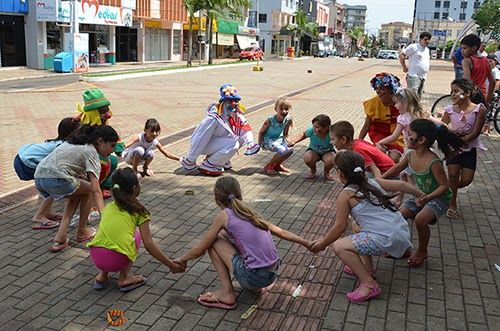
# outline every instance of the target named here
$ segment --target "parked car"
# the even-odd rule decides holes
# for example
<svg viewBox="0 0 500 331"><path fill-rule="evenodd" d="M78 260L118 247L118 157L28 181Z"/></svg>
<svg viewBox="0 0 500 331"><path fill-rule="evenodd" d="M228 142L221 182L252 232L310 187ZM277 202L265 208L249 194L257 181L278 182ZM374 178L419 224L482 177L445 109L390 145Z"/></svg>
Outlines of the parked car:
<svg viewBox="0 0 500 331"><path fill-rule="evenodd" d="M380 50L378 53L377 58L382 59L398 59L399 55L398 51L392 50Z"/></svg>
<svg viewBox="0 0 500 331"><path fill-rule="evenodd" d="M329 49L324 48L322 49L317 49L313 54L314 57L320 57L324 58L325 57L330 57L328 56L333 55L331 50Z"/></svg>
<svg viewBox="0 0 500 331"><path fill-rule="evenodd" d="M253 47L248 47L244 49L240 52L239 59L241 60L245 59L250 60L258 60L256 59L262 60L264 52L259 48L261 47L257 47L251 46Z"/></svg>

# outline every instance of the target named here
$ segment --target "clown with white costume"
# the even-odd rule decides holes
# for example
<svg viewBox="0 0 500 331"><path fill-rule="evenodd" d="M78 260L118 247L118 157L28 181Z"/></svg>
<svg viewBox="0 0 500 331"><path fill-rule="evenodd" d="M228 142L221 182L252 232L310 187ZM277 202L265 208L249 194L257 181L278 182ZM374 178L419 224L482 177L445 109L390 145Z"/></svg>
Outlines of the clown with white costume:
<svg viewBox="0 0 500 331"><path fill-rule="evenodd" d="M242 114L245 110L244 106L240 104L241 97L233 86L229 84L224 84L219 88L220 98L218 103L209 105L206 116L194 131L191 137L191 146L187 155L181 158L180 162L183 168L189 171L197 169L201 172L207 175L216 176L221 175L224 171L231 168L231 164L230 160L242 146L248 146L245 155L252 155L256 153L260 150L260 146L254 142L253 136L251 128L246 119ZM199 167L195 162L200 155L206 155L206 157Z"/></svg>

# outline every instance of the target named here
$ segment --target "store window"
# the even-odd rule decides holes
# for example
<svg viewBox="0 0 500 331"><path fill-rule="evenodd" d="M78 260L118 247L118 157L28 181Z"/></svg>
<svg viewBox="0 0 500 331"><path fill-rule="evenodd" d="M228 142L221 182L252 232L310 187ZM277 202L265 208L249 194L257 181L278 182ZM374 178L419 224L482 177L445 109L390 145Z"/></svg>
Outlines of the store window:
<svg viewBox="0 0 500 331"><path fill-rule="evenodd" d="M180 54L181 52L180 46L181 34L181 30L174 30L173 33L173 53L176 54Z"/></svg>
<svg viewBox="0 0 500 331"><path fill-rule="evenodd" d="M434 12L434 19L439 19L440 17L440 12Z"/></svg>
<svg viewBox="0 0 500 331"><path fill-rule="evenodd" d="M440 8L441 6L441 1L435 1L435 8Z"/></svg>
<svg viewBox="0 0 500 331"><path fill-rule="evenodd" d="M459 16L459 20L464 21L466 18L466 13L460 13Z"/></svg>
<svg viewBox="0 0 500 331"><path fill-rule="evenodd" d="M271 42L271 54L276 54L277 50L276 47L277 49L277 44L276 40L273 39Z"/></svg>
<svg viewBox="0 0 500 331"><path fill-rule="evenodd" d="M146 61L152 61L169 60L170 49L169 38L170 37L168 31L163 29L146 28L145 41L145 55Z"/></svg>
<svg viewBox="0 0 500 331"><path fill-rule="evenodd" d="M57 26L55 22L47 22L46 31L47 29L47 53L49 56L53 56L61 51L62 49L61 28Z"/></svg>

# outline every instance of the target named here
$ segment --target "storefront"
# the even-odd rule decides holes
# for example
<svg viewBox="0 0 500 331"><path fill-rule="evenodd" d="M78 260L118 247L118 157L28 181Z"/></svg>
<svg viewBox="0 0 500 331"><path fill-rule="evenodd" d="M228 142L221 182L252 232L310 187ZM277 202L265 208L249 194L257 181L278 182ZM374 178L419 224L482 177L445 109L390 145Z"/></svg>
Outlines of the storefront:
<svg viewBox="0 0 500 331"><path fill-rule="evenodd" d="M116 27L116 62L137 62L138 60L137 51L138 53L138 46L137 42L138 36L138 29L135 24L131 27Z"/></svg>
<svg viewBox="0 0 500 331"><path fill-rule="evenodd" d="M68 1L54 0L37 0L30 3L30 7L37 15L28 15L28 24L36 28L27 33L27 43L40 46L32 49L28 57L28 66L35 68L52 69L54 55L63 50L67 50L69 39L67 35L70 31L71 17L71 5ZM77 12L79 32L88 35L89 65L116 64L116 27L132 27L133 12L131 8L124 8L100 5L98 6L77 6Z"/></svg>
<svg viewBox="0 0 500 331"><path fill-rule="evenodd" d="M7 66L26 66L26 52L25 29L25 17L24 15L28 13L28 4L26 0L0 0L0 67Z"/></svg>
<svg viewBox="0 0 500 331"><path fill-rule="evenodd" d="M237 42L240 50L251 47L254 45L259 45L259 42L257 40L257 36L259 32L259 29L249 27L239 26L238 27L238 33L236 36Z"/></svg>
<svg viewBox="0 0 500 331"><path fill-rule="evenodd" d="M217 44L215 57L220 58L237 58L238 56L237 49L238 51L238 45L235 41L235 35L238 34L239 26L238 22L234 21L219 20L218 23L217 37L216 44Z"/></svg>
<svg viewBox="0 0 500 331"><path fill-rule="evenodd" d="M201 18L197 17L192 17L192 59L195 60L199 59L201 54L201 59L207 60L208 56L207 52L209 47L206 47L206 17L202 15L201 20L201 26L199 23ZM184 41L183 48L184 60L187 60L188 51L189 29L189 24L187 23L183 25L184 33ZM215 54L217 46L217 41L218 21L214 20L212 23L212 36L213 54Z"/></svg>

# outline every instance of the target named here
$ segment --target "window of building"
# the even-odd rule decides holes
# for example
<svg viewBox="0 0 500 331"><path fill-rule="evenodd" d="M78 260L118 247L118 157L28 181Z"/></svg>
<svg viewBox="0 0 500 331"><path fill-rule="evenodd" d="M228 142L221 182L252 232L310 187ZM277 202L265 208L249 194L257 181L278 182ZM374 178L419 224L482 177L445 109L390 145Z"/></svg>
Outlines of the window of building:
<svg viewBox="0 0 500 331"><path fill-rule="evenodd" d="M440 12L434 12L434 19L439 19L440 17Z"/></svg>
<svg viewBox="0 0 500 331"><path fill-rule="evenodd" d="M467 2L466 1L462 1L461 4L461 8L463 9L467 8Z"/></svg>
<svg viewBox="0 0 500 331"><path fill-rule="evenodd" d="M259 23L267 23L267 14L260 14L258 15Z"/></svg>
<svg viewBox="0 0 500 331"><path fill-rule="evenodd" d="M478 1L476 2L474 2L474 9L478 9L481 5L482 4Z"/></svg>
<svg viewBox="0 0 500 331"><path fill-rule="evenodd" d="M443 1L443 8L449 8L450 6L450 1Z"/></svg>
<svg viewBox="0 0 500 331"><path fill-rule="evenodd" d="M442 19L447 19L449 15L449 13L445 12L443 12L442 15Z"/></svg>
<svg viewBox="0 0 500 331"><path fill-rule="evenodd" d="M181 36L181 30L173 30L173 54L180 54L181 52L180 44Z"/></svg>
<svg viewBox="0 0 500 331"><path fill-rule="evenodd" d="M459 16L459 20L461 20L462 21L466 19L466 13L460 13Z"/></svg>
<svg viewBox="0 0 500 331"><path fill-rule="evenodd" d="M271 40L271 54L276 54L276 50L277 46L276 40L272 39L274 40Z"/></svg>
<svg viewBox="0 0 500 331"><path fill-rule="evenodd" d="M441 1L435 1L435 8L440 8L441 6Z"/></svg>

